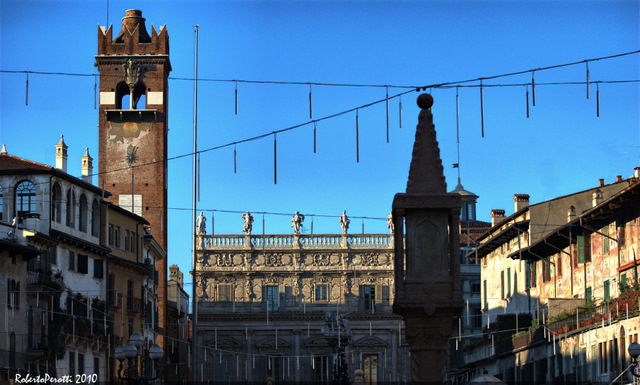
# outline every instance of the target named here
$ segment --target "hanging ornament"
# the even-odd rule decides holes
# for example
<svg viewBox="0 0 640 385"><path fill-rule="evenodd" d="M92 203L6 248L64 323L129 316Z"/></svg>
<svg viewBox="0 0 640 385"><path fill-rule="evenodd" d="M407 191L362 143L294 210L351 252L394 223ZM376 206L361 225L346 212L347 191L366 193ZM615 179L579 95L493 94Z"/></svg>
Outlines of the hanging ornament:
<svg viewBox="0 0 640 385"><path fill-rule="evenodd" d="M201 186L200 179L200 154L198 151L197 156L197 201L200 202L200 184Z"/></svg>
<svg viewBox="0 0 640 385"><path fill-rule="evenodd" d="M588 61L585 62L586 66L586 96L588 100L590 96L589 90L590 86L590 75L588 67Z"/></svg>
<svg viewBox="0 0 640 385"><path fill-rule="evenodd" d="M531 81L532 89L532 106L534 106L536 105L535 90L535 84L534 75L534 71L532 71L532 83Z"/></svg>
<svg viewBox="0 0 640 385"><path fill-rule="evenodd" d="M312 119L312 86L313 85L309 84L309 118Z"/></svg>
<svg viewBox="0 0 640 385"><path fill-rule="evenodd" d="M314 121L314 129L313 134L314 142L313 140L314 146L313 144L314 154L316 153L317 145L317 132L316 121Z"/></svg>
<svg viewBox="0 0 640 385"><path fill-rule="evenodd" d="M357 163L359 163L359 120L358 109L356 109L356 155Z"/></svg>
<svg viewBox="0 0 640 385"><path fill-rule="evenodd" d="M402 128L402 107L401 96L399 96L399 128Z"/></svg>
<svg viewBox="0 0 640 385"><path fill-rule="evenodd" d="M481 117L481 124L482 136L484 139L484 120L483 101L483 90L482 79L480 79L480 97Z"/></svg>
<svg viewBox="0 0 640 385"><path fill-rule="evenodd" d="M238 83L236 79L235 84L235 113L237 116L238 112Z"/></svg>
<svg viewBox="0 0 640 385"><path fill-rule="evenodd" d="M600 105L599 88L599 83L596 83L597 87L596 95L597 107L597 117L601 116L600 115Z"/></svg>
<svg viewBox="0 0 640 385"><path fill-rule="evenodd" d="M28 72L26 72L26 87L25 102L28 107L28 101L29 85L29 81Z"/></svg>
<svg viewBox="0 0 640 385"><path fill-rule="evenodd" d="M389 100L388 91L388 87L389 86L385 87L386 91L386 96L385 100L386 108L386 140L388 144L389 142Z"/></svg>
<svg viewBox="0 0 640 385"><path fill-rule="evenodd" d="M277 137L275 133L274 134L274 184L277 184Z"/></svg>
<svg viewBox="0 0 640 385"><path fill-rule="evenodd" d="M238 146L234 145L234 174L237 173L237 147Z"/></svg>
<svg viewBox="0 0 640 385"><path fill-rule="evenodd" d="M528 118L530 117L529 110L529 95L528 84L526 87L526 117Z"/></svg>
<svg viewBox="0 0 640 385"><path fill-rule="evenodd" d="M97 109L97 77L98 76L94 75L94 109Z"/></svg>

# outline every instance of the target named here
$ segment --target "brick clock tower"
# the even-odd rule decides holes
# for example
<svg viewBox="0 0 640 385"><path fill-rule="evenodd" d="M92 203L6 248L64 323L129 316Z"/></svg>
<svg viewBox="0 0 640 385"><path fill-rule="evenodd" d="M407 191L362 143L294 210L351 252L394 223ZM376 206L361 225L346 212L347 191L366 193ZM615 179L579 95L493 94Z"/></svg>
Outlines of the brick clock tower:
<svg viewBox="0 0 640 385"><path fill-rule="evenodd" d="M98 27L98 53L95 58L100 73L99 144L99 185L112 193L111 201L145 218L151 225L151 233L163 248L167 250L167 184L168 84L167 80L171 69L169 57L169 39L166 27L162 27L159 34L153 26L149 37L141 10L127 10L119 33L113 40L111 27ZM166 304L167 294L167 259L158 263L159 280L158 285L158 311L160 334L165 334L167 318ZM164 347L162 336L157 343Z"/></svg>

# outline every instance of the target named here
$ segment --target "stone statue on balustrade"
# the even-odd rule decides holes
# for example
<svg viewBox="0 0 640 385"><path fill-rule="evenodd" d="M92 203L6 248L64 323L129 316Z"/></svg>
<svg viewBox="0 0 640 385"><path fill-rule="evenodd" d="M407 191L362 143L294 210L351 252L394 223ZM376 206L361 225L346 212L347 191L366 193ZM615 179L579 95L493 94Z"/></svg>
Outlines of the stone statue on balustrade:
<svg viewBox="0 0 640 385"><path fill-rule="evenodd" d="M195 225L196 225L196 234L201 235L205 234L206 232L206 219L203 214L203 212L200 212L200 215L197 217Z"/></svg>
<svg viewBox="0 0 640 385"><path fill-rule="evenodd" d="M349 227L350 221L346 214L346 210L345 210L340 217L339 221L342 229L342 233L345 234L346 234Z"/></svg>
<svg viewBox="0 0 640 385"><path fill-rule="evenodd" d="M294 234L300 234L301 227L303 226L302 223L304 220L304 215L299 213L297 210L291 221L292 223L291 227L294 229Z"/></svg>
<svg viewBox="0 0 640 385"><path fill-rule="evenodd" d="M392 211L390 211L390 213L388 217L387 218L387 226L389 229L391 234L393 234L394 230L393 217Z"/></svg>
<svg viewBox="0 0 640 385"><path fill-rule="evenodd" d="M252 225L254 221L253 216L249 213L251 212L247 212L241 216L244 220L243 231L246 235L251 235L252 227Z"/></svg>

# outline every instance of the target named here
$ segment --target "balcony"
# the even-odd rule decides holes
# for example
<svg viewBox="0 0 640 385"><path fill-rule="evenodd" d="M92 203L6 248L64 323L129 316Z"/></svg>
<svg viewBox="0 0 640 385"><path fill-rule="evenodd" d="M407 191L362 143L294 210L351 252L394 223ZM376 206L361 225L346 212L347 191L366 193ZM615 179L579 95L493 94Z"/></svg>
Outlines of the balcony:
<svg viewBox="0 0 640 385"><path fill-rule="evenodd" d="M127 297L127 311L136 313L145 314L145 305L142 299L140 298L131 297Z"/></svg>
<svg viewBox="0 0 640 385"><path fill-rule="evenodd" d="M120 293L114 293L113 291L109 291L107 294L107 303L109 307L120 309L122 307L123 301L123 295Z"/></svg>
<svg viewBox="0 0 640 385"><path fill-rule="evenodd" d="M27 285L38 285L48 287L55 290L61 290L63 287L63 277L57 273L53 274L50 270L40 269L36 270L27 270Z"/></svg>

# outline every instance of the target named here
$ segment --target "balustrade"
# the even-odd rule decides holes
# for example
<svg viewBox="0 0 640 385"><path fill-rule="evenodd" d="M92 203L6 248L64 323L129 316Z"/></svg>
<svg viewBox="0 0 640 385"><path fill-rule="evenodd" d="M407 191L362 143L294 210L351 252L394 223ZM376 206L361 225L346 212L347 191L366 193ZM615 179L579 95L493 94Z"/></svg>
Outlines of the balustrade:
<svg viewBox="0 0 640 385"><path fill-rule="evenodd" d="M251 248L256 249L329 249L349 248L353 249L364 248L391 248L391 234L364 234L360 235L350 234L345 235L341 234L325 234L311 235L302 234L298 235L202 235L202 245L205 250L239 250Z"/></svg>

